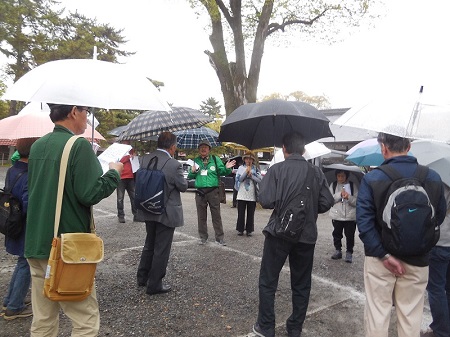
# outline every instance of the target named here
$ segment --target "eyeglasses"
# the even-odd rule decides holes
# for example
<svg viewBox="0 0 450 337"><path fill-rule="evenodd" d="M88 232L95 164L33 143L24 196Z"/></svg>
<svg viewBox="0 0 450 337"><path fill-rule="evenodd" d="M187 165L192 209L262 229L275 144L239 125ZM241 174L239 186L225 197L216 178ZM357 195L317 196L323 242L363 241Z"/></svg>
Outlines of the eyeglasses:
<svg viewBox="0 0 450 337"><path fill-rule="evenodd" d="M87 108L78 108L79 111L86 111L86 114L90 114L91 112L90 108L86 107Z"/></svg>

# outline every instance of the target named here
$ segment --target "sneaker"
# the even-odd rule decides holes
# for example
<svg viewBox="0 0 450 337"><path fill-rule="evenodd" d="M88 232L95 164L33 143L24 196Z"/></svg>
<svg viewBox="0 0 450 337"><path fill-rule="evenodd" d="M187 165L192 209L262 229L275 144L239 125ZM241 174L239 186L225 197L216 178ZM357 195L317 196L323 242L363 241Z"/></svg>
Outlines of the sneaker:
<svg viewBox="0 0 450 337"><path fill-rule="evenodd" d="M238 235L239 236L243 236L243 232L238 232L237 236Z"/></svg>
<svg viewBox="0 0 450 337"><path fill-rule="evenodd" d="M274 334L270 334L269 332L265 331L263 331L261 327L260 327L258 323L255 323L252 328L253 332L256 336L263 337L274 337Z"/></svg>
<svg viewBox="0 0 450 337"><path fill-rule="evenodd" d="M28 306L26 306L21 310L17 311L13 311L8 309L6 309L4 316L3 316L5 320L12 320L18 318L23 318L28 317L33 315L32 309Z"/></svg>
<svg viewBox="0 0 450 337"><path fill-rule="evenodd" d="M334 254L330 257L332 258L330 259L337 260L342 258L342 251L338 250L336 250Z"/></svg>
<svg viewBox="0 0 450 337"><path fill-rule="evenodd" d="M253 236L252 235L252 232L248 232L245 234L249 237Z"/></svg>
<svg viewBox="0 0 450 337"><path fill-rule="evenodd" d="M344 262L351 263L352 263L352 253L348 252L346 252L346 255L344 260L346 261Z"/></svg>
<svg viewBox="0 0 450 337"><path fill-rule="evenodd" d="M218 244L222 246L226 246L226 244L223 239L221 240L217 240L215 241L217 245Z"/></svg>
<svg viewBox="0 0 450 337"><path fill-rule="evenodd" d="M200 239L199 244L200 245L205 245L207 243L207 239Z"/></svg>
<svg viewBox="0 0 450 337"><path fill-rule="evenodd" d="M31 296L26 296L24 300L24 305L27 306L31 305L32 301L31 303ZM6 308L5 309L6 311Z"/></svg>
<svg viewBox="0 0 450 337"><path fill-rule="evenodd" d="M124 218L125 217L119 217L118 219L119 223L125 223L126 222Z"/></svg>

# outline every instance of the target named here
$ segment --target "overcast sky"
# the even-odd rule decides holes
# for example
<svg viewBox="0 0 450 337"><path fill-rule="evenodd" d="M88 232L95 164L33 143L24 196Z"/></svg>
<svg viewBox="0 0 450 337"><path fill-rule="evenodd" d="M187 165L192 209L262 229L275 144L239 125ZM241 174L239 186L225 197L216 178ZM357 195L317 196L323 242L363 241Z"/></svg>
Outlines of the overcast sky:
<svg viewBox="0 0 450 337"><path fill-rule="evenodd" d="M417 92L421 84L425 86L425 90L449 101L450 85L450 73L448 44L450 29L449 11L450 0L387 0L386 16L377 22L376 28L371 30L365 29L354 34L345 41L331 46L317 42L304 43L276 48L267 46L263 58L258 97L277 92L285 94L295 91L303 91L309 95L327 95L333 108L350 107L364 102L384 92ZM99 22L109 23L116 28L124 28L124 34L129 41L125 48L137 52L134 56L127 58L126 63L135 66L147 76L165 83L162 93L168 101L176 106L198 108L200 103L211 96L222 101L219 82L203 51L211 48L204 25L196 16L185 0L130 0L126 2L115 0L61 0L62 5L90 17L96 17Z"/></svg>

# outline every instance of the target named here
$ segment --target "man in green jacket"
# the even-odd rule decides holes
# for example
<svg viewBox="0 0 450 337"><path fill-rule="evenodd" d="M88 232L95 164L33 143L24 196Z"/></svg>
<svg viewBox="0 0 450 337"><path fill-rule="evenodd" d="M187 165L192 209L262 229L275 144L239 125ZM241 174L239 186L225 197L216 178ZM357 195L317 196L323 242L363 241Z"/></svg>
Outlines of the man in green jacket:
<svg viewBox="0 0 450 337"><path fill-rule="evenodd" d="M224 235L220 209L219 188L218 190L220 176L225 176L231 173L231 169L235 164L235 160L227 162L225 166L219 157L210 154L211 146L209 140L201 140L198 145L200 155L194 159L194 165L191 169L188 175L188 179L195 179L195 186L197 190L195 198L197 211L198 223L198 228L200 239L200 244L205 244L208 238L207 221L207 208L209 204L215 235L215 243L225 246Z"/></svg>
<svg viewBox="0 0 450 337"><path fill-rule="evenodd" d="M49 104L51 109L50 116L55 125L54 131L37 140L32 146L29 158L28 179L29 196L27 226L25 244L25 256L29 262L32 279L32 298L33 320L31 327L31 337L57 336L60 307L72 321L72 336L97 336L99 329L99 312L95 289L89 297L79 302L55 302L48 299L43 295L44 281L53 236L60 163L64 146L71 136L82 134L87 126L87 115L89 108L80 106ZM75 141L70 153L65 181L59 230L58 234L76 232L90 232L91 207L110 195L117 187L123 167L123 163L109 163L109 170L103 175L102 169L88 141L81 137Z"/></svg>

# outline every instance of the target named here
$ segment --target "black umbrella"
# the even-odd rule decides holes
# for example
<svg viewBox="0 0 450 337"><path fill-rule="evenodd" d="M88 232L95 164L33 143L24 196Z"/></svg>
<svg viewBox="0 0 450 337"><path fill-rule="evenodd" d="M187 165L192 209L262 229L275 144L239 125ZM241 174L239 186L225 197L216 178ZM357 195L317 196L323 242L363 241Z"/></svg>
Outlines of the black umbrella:
<svg viewBox="0 0 450 337"><path fill-rule="evenodd" d="M328 118L316 108L304 102L292 101L287 101L275 99L256 103L250 103L239 107L229 115L221 127L219 138L220 141L228 141L237 143L245 146L250 149L254 149L271 146L282 147L282 137L287 133L291 131L296 131L302 134L305 138L306 143L327 137L334 137L330 130Z"/></svg>
<svg viewBox="0 0 450 337"><path fill-rule="evenodd" d="M115 137L120 136L121 133L128 128L128 125L122 125L124 126L119 126L107 132L110 135L117 136Z"/></svg>
<svg viewBox="0 0 450 337"><path fill-rule="evenodd" d="M119 136L119 140L148 140L151 136L156 136L165 131L172 132L186 129L197 128L212 121L211 119L200 111L194 109L182 107L172 107L172 112L162 111L146 111L136 117L128 124L128 128Z"/></svg>

